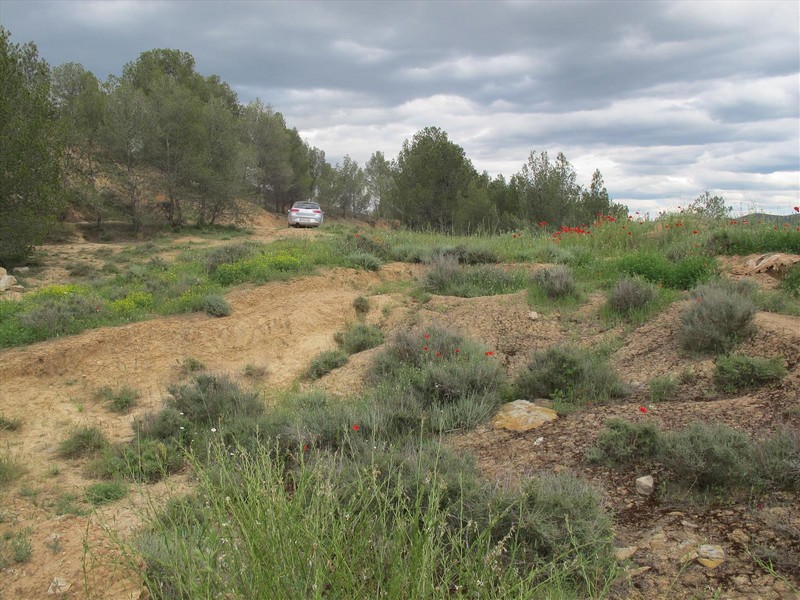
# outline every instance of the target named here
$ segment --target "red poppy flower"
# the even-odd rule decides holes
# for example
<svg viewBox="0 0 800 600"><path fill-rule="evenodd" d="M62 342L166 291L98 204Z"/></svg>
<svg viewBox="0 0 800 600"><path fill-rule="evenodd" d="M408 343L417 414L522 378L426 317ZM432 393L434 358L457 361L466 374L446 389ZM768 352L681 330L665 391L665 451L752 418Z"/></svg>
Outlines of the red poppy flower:
<svg viewBox="0 0 800 600"><path fill-rule="evenodd" d="M436 352L436 357L440 357L441 355L441 353L440 352Z"/></svg>
<svg viewBox="0 0 800 600"><path fill-rule="evenodd" d="M643 413L647 413L648 411L647 407L645 406L640 406L638 410Z"/></svg>
<svg viewBox="0 0 800 600"><path fill-rule="evenodd" d="M626 234L630 236L633 234L629 231L629 232Z"/></svg>
<svg viewBox="0 0 800 600"><path fill-rule="evenodd" d="M494 352L492 351L486 351L485 354L487 356L494 356Z"/></svg>
<svg viewBox="0 0 800 600"><path fill-rule="evenodd" d="M356 233L353 235L357 238L361 236L357 233Z"/></svg>
<svg viewBox="0 0 800 600"><path fill-rule="evenodd" d="M458 348L456 348L455 351L455 353L460 353L460 349Z"/></svg>
<svg viewBox="0 0 800 600"><path fill-rule="evenodd" d="M424 339L428 340L429 338L430 340L430 335L429 333L425 333L424 335Z"/></svg>
<svg viewBox="0 0 800 600"><path fill-rule="evenodd" d="M310 445L306 444L303 447L304 452L309 450L309 446Z"/></svg>
<svg viewBox="0 0 800 600"><path fill-rule="evenodd" d="M800 212L800 206L797 206L793 207L795 211L796 212Z"/></svg>
<svg viewBox="0 0 800 600"><path fill-rule="evenodd" d="M696 230L693 230L693 234L698 234L698 230L694 229Z"/></svg>
<svg viewBox="0 0 800 600"><path fill-rule="evenodd" d="M428 347L426 346L424 347L423 348L424 351L428 351Z"/></svg>
<svg viewBox="0 0 800 600"><path fill-rule="evenodd" d="M360 425L356 424L355 424L351 426L351 429L354 431L359 431L360 429Z"/></svg>

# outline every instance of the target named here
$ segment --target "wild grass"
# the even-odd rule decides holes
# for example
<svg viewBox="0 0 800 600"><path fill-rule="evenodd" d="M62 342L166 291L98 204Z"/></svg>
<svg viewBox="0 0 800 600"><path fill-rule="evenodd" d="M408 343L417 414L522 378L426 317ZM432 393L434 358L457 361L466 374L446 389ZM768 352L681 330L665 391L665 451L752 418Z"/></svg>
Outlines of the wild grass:
<svg viewBox="0 0 800 600"><path fill-rule="evenodd" d="M534 354L528 364L517 376L513 383L517 397L530 399L549 398L557 402L556 408L560 410L573 410L588 403L601 404L626 395L627 389L609 365L607 359L602 354L569 346L556 346Z"/></svg>
<svg viewBox="0 0 800 600"><path fill-rule="evenodd" d="M13 418L5 417L4 415L0 415L0 431L17 431L21 428L23 423L22 419L17 417Z"/></svg>
<svg viewBox="0 0 800 600"><path fill-rule="evenodd" d="M0 488L18 479L25 473L26 469L19 457L12 454L10 448L7 447L4 451L0 453Z"/></svg>
<svg viewBox="0 0 800 600"><path fill-rule="evenodd" d="M674 399L678 390L679 382L678 378L670 374L665 375L652 378L648 383L648 387L651 401L655 403Z"/></svg>
<svg viewBox="0 0 800 600"><path fill-rule="evenodd" d="M384 340L384 336L381 330L377 327L361 323L356 323L350 325L346 330L336 333L334 336L335 341L344 352L349 355L361 352L372 348L382 344Z"/></svg>
<svg viewBox="0 0 800 600"><path fill-rule="evenodd" d="M125 413L135 406L140 395L138 391L127 386L123 386L116 390L110 387L106 386L98 389L95 395L96 398L106 402L111 410L118 413Z"/></svg>
<svg viewBox="0 0 800 600"><path fill-rule="evenodd" d="M99 428L91 426L81 426L74 429L70 434L59 446L59 451L61 455L67 458L78 458L92 455L105 449L109 443L107 437Z"/></svg>
<svg viewBox="0 0 800 600"><path fill-rule="evenodd" d="M117 481L111 482L101 482L90 485L84 491L84 497L87 502L95 506L106 504L124 498L128 493L128 488L124 483Z"/></svg>
<svg viewBox="0 0 800 600"><path fill-rule="evenodd" d="M465 297L469 298L473 297L513 293L524 289L530 285L530 277L526 270L505 270L491 266L462 266L455 257L448 255L441 255L433 258L425 274L421 284L423 290L431 294Z"/></svg>
<svg viewBox="0 0 800 600"><path fill-rule="evenodd" d="M230 453L218 444L211 448L212 461L192 461L203 503L187 500L149 517L146 528L135 542L136 555L145 559L144 583L152 597L213 597L223 592L241 597L258 597L268 590L276 597L315 597L322 591L334 597L449 598L473 590L480 597L553 597L600 596L614 575L610 520L600 507L599 497L591 488L564 476L542 479L518 494L501 495L475 483L475 472L437 446L397 449L388 452L367 452L358 467L340 454L312 454L291 471L291 486L286 486L287 468L268 448Z"/></svg>
<svg viewBox="0 0 800 600"><path fill-rule="evenodd" d="M334 370L346 364L348 360L348 355L344 350L335 349L321 352L313 358L305 373L305 377L312 380L318 379Z"/></svg>
<svg viewBox="0 0 800 600"><path fill-rule="evenodd" d="M770 359L737 354L731 354L718 357L713 376L714 383L717 388L728 393L732 393L754 388L779 380L785 376L787 372L782 359L778 357Z"/></svg>

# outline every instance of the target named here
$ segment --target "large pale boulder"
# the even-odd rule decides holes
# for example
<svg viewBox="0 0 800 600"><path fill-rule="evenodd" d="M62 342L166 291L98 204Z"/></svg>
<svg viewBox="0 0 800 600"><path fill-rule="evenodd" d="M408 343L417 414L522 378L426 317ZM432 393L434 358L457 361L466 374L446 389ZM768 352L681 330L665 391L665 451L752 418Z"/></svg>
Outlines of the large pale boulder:
<svg viewBox="0 0 800 600"><path fill-rule="evenodd" d="M17 284L17 279L13 276L7 275L4 268L3 273L0 277L0 292L4 292L13 286Z"/></svg>
<svg viewBox="0 0 800 600"><path fill-rule="evenodd" d="M557 413L550 408L540 406L525 400L517 400L503 405L498 413L492 421L493 426L498 429L502 428L514 431L525 431L536 428L547 422L557 419Z"/></svg>

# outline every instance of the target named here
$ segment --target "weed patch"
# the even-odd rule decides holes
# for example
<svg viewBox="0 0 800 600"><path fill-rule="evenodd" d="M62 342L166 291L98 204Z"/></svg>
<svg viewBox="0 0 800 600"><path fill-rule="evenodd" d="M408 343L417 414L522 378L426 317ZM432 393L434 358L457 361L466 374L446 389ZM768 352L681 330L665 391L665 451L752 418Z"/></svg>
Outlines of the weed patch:
<svg viewBox="0 0 800 600"><path fill-rule="evenodd" d="M748 298L721 285L707 284L694 289L692 305L685 310L681 316L678 332L678 341L684 350L703 352L713 351L717 352L732 348L736 343L752 334L752 323L756 310L755 306Z"/></svg>
<svg viewBox="0 0 800 600"><path fill-rule="evenodd" d="M59 450L61 455L68 458L77 458L92 455L104 449L108 446L108 440L103 432L96 427L87 426L83 426L73 430L69 437L62 442L59 446Z"/></svg>
<svg viewBox="0 0 800 600"><path fill-rule="evenodd" d="M84 496L87 502L95 506L97 506L118 500L127 496L128 492L127 486L120 482L101 482L88 486L84 491Z"/></svg>
<svg viewBox="0 0 800 600"><path fill-rule="evenodd" d="M376 327L360 323L349 326L344 332L337 332L334 337L335 341L346 354L354 354L377 346L383 343L384 339L383 333Z"/></svg>
<svg viewBox="0 0 800 600"><path fill-rule="evenodd" d="M735 354L730 354L718 357L713 376L713 381L717 388L727 393L731 393L757 387L780 380L787 374L782 360L776 357L771 359Z"/></svg>
<svg viewBox="0 0 800 600"><path fill-rule="evenodd" d="M311 363L306 371L305 376L309 379L313 380L318 379L337 368L345 365L348 360L348 354L342 350L329 350L322 352L312 359Z"/></svg>

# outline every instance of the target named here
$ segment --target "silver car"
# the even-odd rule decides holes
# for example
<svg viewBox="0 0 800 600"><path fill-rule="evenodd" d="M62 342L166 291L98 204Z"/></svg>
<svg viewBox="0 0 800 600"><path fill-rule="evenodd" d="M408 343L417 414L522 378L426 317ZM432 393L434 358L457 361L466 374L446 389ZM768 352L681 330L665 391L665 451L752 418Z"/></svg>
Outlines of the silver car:
<svg viewBox="0 0 800 600"><path fill-rule="evenodd" d="M324 219L324 214L318 203L307 201L299 201L294 203L288 214L288 226L318 226L322 224Z"/></svg>

